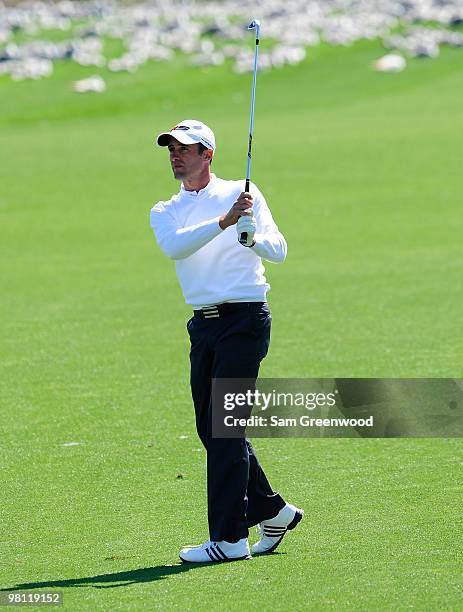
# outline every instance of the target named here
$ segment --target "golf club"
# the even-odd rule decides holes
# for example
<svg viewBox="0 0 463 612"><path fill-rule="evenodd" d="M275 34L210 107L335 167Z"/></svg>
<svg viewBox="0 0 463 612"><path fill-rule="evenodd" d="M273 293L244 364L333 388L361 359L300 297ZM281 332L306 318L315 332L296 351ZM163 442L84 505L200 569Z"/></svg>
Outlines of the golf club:
<svg viewBox="0 0 463 612"><path fill-rule="evenodd" d="M257 75L258 57L260 22L257 20L253 20L246 29L251 30L255 29L255 48L254 65L251 104L250 121L249 143L248 143L247 166L245 184L245 192L249 192L250 184L251 154L252 146L253 128L255 101L256 79ZM247 240L247 232L242 232L238 241L242 244L245 244Z"/></svg>

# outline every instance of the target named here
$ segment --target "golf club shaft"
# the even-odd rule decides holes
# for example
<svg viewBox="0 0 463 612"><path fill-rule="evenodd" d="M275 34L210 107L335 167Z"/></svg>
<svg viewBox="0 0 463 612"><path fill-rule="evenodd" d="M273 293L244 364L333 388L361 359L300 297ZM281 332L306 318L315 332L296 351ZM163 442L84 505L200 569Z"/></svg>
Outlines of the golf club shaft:
<svg viewBox="0 0 463 612"><path fill-rule="evenodd" d="M248 149L248 154L246 176L246 191L250 190L249 189L250 176L251 162L252 140L253 130L254 116L255 102L256 82L257 72L258 50L259 39L256 39L255 53L254 62L253 81L252 88L251 107L250 116L250 127Z"/></svg>
<svg viewBox="0 0 463 612"><path fill-rule="evenodd" d="M252 148L253 126L254 120L255 98L256 84L258 60L259 38L259 25L255 24L256 30L255 52L254 59L253 81L252 88L251 106L250 119L250 125L248 146L247 165L245 184L245 192L249 192L250 186L250 174L251 166ZM240 243L245 244L247 240L247 232L242 232L239 239Z"/></svg>

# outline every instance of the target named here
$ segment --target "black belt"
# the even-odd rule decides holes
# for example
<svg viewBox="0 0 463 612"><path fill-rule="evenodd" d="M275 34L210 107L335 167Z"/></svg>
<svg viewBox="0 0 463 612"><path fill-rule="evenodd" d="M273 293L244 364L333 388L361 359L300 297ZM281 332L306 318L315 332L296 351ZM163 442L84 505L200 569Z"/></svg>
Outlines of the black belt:
<svg viewBox="0 0 463 612"><path fill-rule="evenodd" d="M207 319L219 318L229 313L261 308L265 302L229 302L225 303L204 307L202 309L194 310L194 316Z"/></svg>

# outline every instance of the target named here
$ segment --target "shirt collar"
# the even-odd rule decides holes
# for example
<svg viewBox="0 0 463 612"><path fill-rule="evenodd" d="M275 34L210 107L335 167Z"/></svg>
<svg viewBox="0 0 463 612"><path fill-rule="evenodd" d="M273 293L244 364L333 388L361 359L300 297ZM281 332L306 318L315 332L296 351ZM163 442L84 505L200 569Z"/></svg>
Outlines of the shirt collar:
<svg viewBox="0 0 463 612"><path fill-rule="evenodd" d="M180 193L184 196L198 197L204 195L208 193L215 182L217 177L214 173L211 173L211 178L208 184L202 189L197 192L196 190L190 191L185 189L183 183L181 185Z"/></svg>

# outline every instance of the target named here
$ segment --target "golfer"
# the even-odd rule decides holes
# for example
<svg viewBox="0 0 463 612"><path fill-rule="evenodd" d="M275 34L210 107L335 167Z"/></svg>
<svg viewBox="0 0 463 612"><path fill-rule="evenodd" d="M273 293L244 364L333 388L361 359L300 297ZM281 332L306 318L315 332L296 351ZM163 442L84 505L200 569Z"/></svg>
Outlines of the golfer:
<svg viewBox="0 0 463 612"><path fill-rule="evenodd" d="M203 545L182 547L179 558L188 562L217 562L250 558L248 527L260 524L261 538L252 548L253 553L267 553L275 550L288 530L293 529L302 518L303 511L288 503L272 489L250 443L244 437L227 439L212 437L211 428L212 417L211 390L213 378L256 379L261 361L267 354L270 338L271 316L265 297L269 287L265 279L262 259L277 263L284 261L287 249L285 240L277 228L262 193L252 183L249 194L241 191L242 181L223 180L211 173L211 164L216 148L214 132L202 122L195 120L185 120L157 137L157 145L168 148L173 175L182 182L179 193L167 201L159 201L151 211L151 224L160 247L167 256L175 261L177 274L186 302L193 308L193 315L187 324L191 345L191 388L195 411L197 432L207 452L207 482L209 539ZM244 245L237 240L244 232L248 236Z"/></svg>

